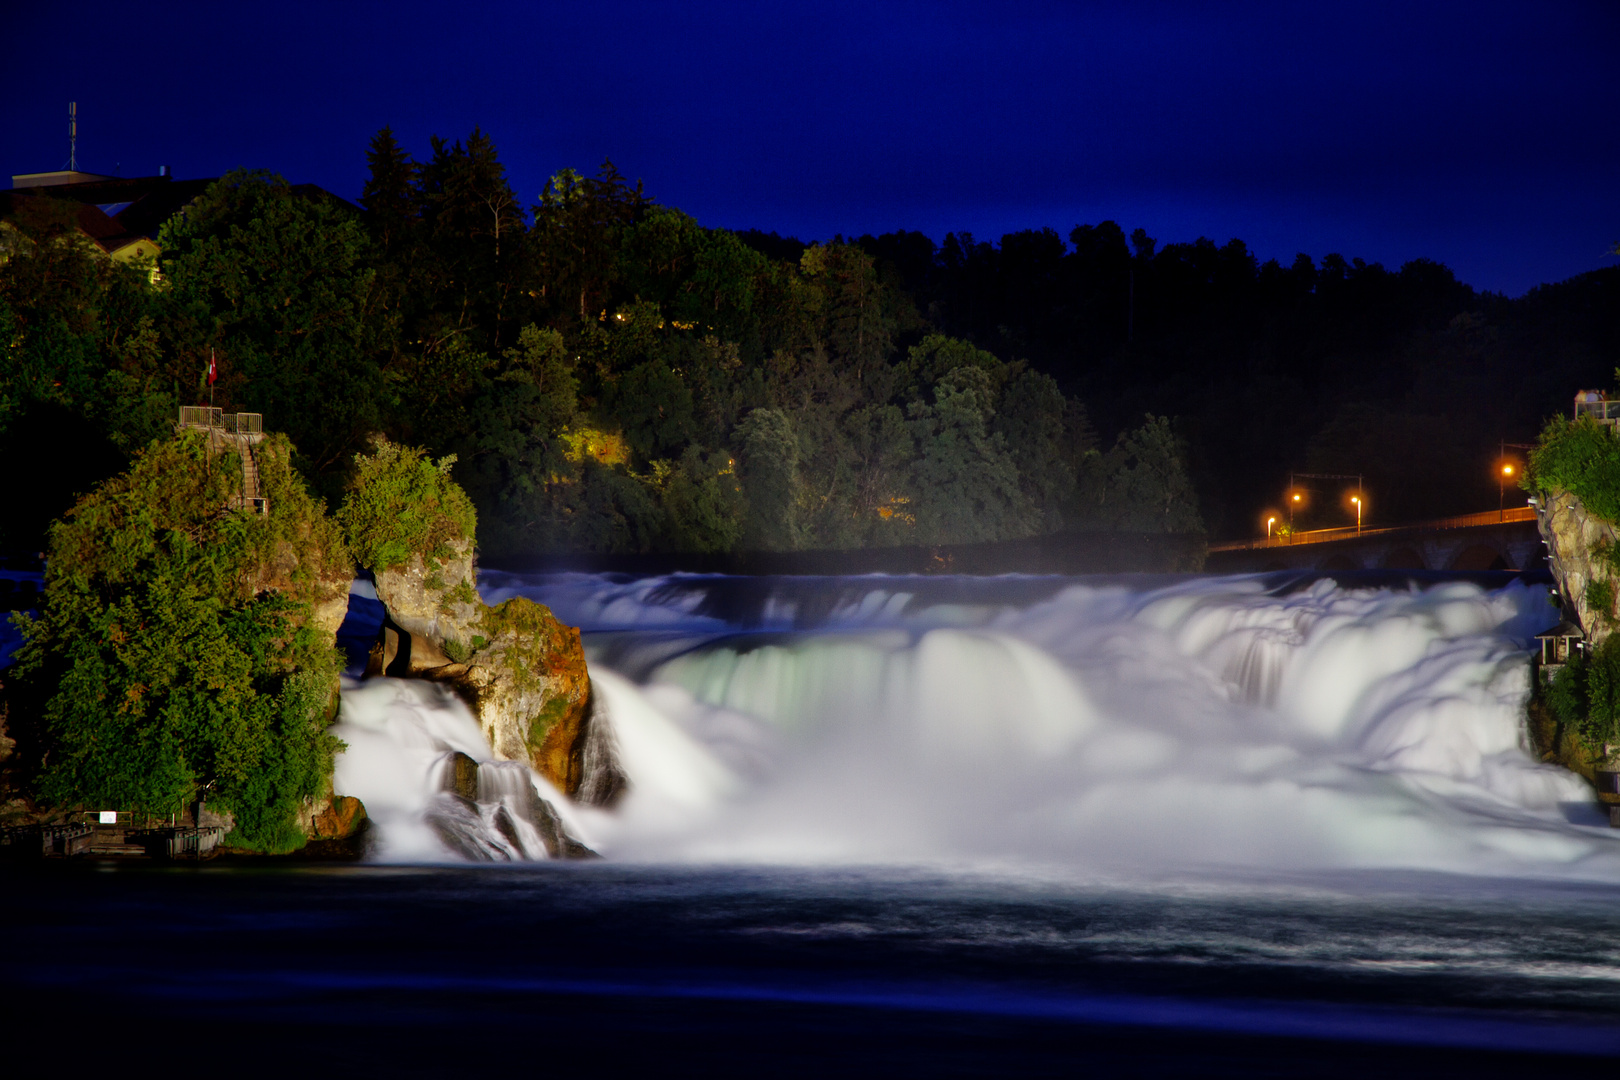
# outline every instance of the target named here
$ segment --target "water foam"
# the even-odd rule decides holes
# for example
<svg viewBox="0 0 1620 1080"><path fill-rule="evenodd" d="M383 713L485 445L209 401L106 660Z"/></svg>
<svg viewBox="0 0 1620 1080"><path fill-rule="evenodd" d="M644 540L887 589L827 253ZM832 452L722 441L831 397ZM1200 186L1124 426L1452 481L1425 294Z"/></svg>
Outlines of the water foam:
<svg viewBox="0 0 1620 1080"><path fill-rule="evenodd" d="M941 861L1111 872L1283 871L1375 868L1613 878L1620 852L1578 777L1534 761L1522 742L1527 637L1556 618L1545 589L1449 583L1414 591L1340 589L1329 582L1277 597L1257 578L1194 578L1166 585L1030 579L851 578L760 584L751 604L738 602L738 580L677 577L629 581L572 574L557 578L494 577L488 596L530 594L587 629L599 709L612 726L631 791L612 813L575 810L599 851L623 859L828 863Z"/></svg>
<svg viewBox="0 0 1620 1080"><path fill-rule="evenodd" d="M376 856L391 861L439 861L470 858L480 861L516 861L547 858L546 843L535 823L532 805L536 794L562 815L564 828L577 838L587 833L561 793L522 763L497 761L475 718L459 699L434 683L378 677L361 684L345 678L339 722L332 731L348 745L338 758L333 781L336 793L360 798L376 830ZM447 789L453 755L460 753L477 763L477 799L458 798Z"/></svg>

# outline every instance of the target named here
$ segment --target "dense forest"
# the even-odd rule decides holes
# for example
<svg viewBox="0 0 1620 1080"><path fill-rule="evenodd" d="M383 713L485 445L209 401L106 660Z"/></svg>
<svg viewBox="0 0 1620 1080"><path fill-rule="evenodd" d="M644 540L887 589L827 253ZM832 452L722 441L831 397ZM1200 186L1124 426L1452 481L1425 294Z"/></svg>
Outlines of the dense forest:
<svg viewBox="0 0 1620 1080"><path fill-rule="evenodd" d="M1364 474L1372 523L1492 507L1498 442L1527 442L1579 385L1606 385L1620 349L1620 269L1598 271L1512 299L1473 291L1441 264L1420 260L1394 270L1337 255L1260 263L1241 241L1162 244L1112 223L1012 233L993 243L954 233L939 244L913 231L807 243L769 233L706 229L604 165L592 176L565 169L527 206L511 187L489 135L434 141L418 161L386 129L373 138L361 208L262 171L229 173L164 227L157 267L125 267L102 258L75 232L73 206L40 195L15 199L0 232L0 452L10 466L0 544L37 549L47 522L172 425L177 405L208 399L202 373L217 356L216 405L264 414L266 427L289 435L298 469L332 503L374 434L455 459L454 474L476 502L487 557L550 551L604 552L780 550L1007 540L1063 529L1251 535L1293 470ZM1339 523L1337 501L1323 497L1299 527Z"/></svg>

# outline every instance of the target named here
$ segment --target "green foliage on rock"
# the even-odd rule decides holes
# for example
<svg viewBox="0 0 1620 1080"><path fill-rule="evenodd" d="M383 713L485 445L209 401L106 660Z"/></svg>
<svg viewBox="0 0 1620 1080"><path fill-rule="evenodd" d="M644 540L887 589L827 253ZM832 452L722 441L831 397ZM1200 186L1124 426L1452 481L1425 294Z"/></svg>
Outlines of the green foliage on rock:
<svg viewBox="0 0 1620 1080"><path fill-rule="evenodd" d="M1587 609L1595 614L1602 623L1612 623L1614 619L1615 589L1612 580L1595 578L1587 582L1584 597Z"/></svg>
<svg viewBox="0 0 1620 1080"><path fill-rule="evenodd" d="M1620 743L1620 635L1611 635L1589 653L1574 652L1568 661L1541 689L1542 700L1562 728L1575 734L1592 760L1602 757L1604 745Z"/></svg>
<svg viewBox="0 0 1620 1080"><path fill-rule="evenodd" d="M1529 467L1521 482L1526 489L1535 492L1558 489L1573 493L1591 513L1609 522L1620 523L1620 441L1610 429L1585 416L1572 422L1559 417L1549 421L1544 428L1537 446L1529 455Z"/></svg>
<svg viewBox="0 0 1620 1080"><path fill-rule="evenodd" d="M377 571L403 566L414 553L438 560L449 556L451 542L474 540L477 518L472 502L450 476L454 454L433 461L419 448L398 446L380 438L370 454L355 455L355 477L337 515L353 553L362 565Z"/></svg>
<svg viewBox="0 0 1620 1080"><path fill-rule="evenodd" d="M290 851L305 842L296 817L304 801L323 796L339 742L327 732L341 663L330 634L313 621L316 601L352 577L352 567L336 527L292 471L286 439L270 436L257 450L260 475L272 500L268 516L230 508L240 486L241 466L235 455L211 453L204 435L191 431L139 453L130 469L83 498L51 533L43 615L23 626L27 642L18 657L19 709L32 755L35 795L47 805L136 810L166 817L202 794L235 813L234 845L269 851Z"/></svg>
<svg viewBox="0 0 1620 1080"><path fill-rule="evenodd" d="M559 696L552 699L546 703L538 714L531 718L526 733L526 742L532 752L540 749L544 744L548 735L567 714L571 705L567 699Z"/></svg>

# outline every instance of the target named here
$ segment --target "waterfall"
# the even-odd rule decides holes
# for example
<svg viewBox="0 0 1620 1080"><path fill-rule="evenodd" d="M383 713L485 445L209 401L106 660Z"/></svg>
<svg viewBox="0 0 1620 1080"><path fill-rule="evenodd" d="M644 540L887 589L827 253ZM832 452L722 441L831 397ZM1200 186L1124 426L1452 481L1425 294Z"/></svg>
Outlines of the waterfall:
<svg viewBox="0 0 1620 1080"><path fill-rule="evenodd" d="M452 858L474 861L511 861L541 859L573 852L587 831L578 817L570 812L568 801L543 778L522 763L496 760L477 722L463 702L437 683L381 677L361 683L345 678L337 736L346 743L333 776L336 793L360 797L377 829L381 857L394 861L435 861Z"/></svg>
<svg viewBox="0 0 1620 1080"><path fill-rule="evenodd" d="M486 600L527 594L585 630L594 686L593 754L613 762L623 792L610 809L552 803L570 815L569 830L609 858L670 861L1015 865L1064 874L1265 873L1375 869L1611 878L1620 867L1620 848L1579 777L1533 760L1522 739L1530 637L1558 617L1545 588L1514 584L1492 590L1462 580L1409 589L1342 588L1327 580L1283 593L1264 577L1111 579L887 577L748 579L678 575L637 580L579 574L526 577L485 572ZM412 735L479 757L465 728L439 716L409 683L346 690L340 785L397 765L350 763L370 753L347 730L386 731L402 769ZM389 857L426 857L407 826ZM391 728L414 709L416 728Z"/></svg>

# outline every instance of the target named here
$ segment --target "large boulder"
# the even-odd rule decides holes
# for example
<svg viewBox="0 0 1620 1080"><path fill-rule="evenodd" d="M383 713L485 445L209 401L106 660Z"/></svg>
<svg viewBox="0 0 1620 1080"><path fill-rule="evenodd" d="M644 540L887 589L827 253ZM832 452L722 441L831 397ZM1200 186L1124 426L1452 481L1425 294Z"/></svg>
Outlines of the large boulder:
<svg viewBox="0 0 1620 1080"><path fill-rule="evenodd" d="M376 591L395 627L384 632L396 636L380 658L381 670L450 684L469 705L496 755L501 759L527 762L567 795L577 794L582 777L585 721L591 688L578 629L562 625L546 607L523 598L509 599L493 609L481 603L472 587L472 559L459 558L425 566L419 555L406 564L376 574Z"/></svg>
<svg viewBox="0 0 1620 1080"><path fill-rule="evenodd" d="M467 700L498 758L527 762L570 797L579 790L583 772L584 732L590 685L578 630L561 625L545 607L524 599L509 600L492 610L483 603L476 590L475 545L476 513L465 493L448 475L454 456L432 460L420 450L377 439L370 454L356 457L356 480L339 513L352 552L374 572L377 596L387 609L383 648L376 657L376 671L448 682Z"/></svg>
<svg viewBox="0 0 1620 1080"><path fill-rule="evenodd" d="M460 538L444 542L445 549L436 556L415 552L403 563L375 571L377 595L387 608L391 620L404 630L436 644L449 642L451 652L465 654L460 646L470 646L485 609L475 589L474 559L471 539Z"/></svg>

